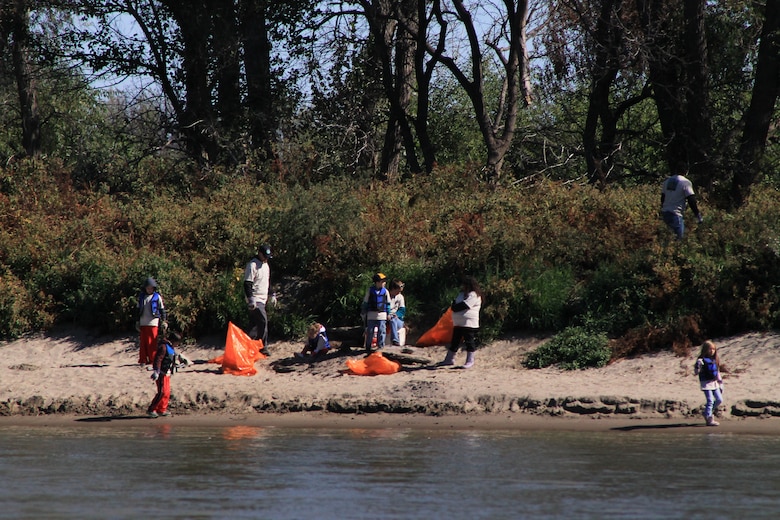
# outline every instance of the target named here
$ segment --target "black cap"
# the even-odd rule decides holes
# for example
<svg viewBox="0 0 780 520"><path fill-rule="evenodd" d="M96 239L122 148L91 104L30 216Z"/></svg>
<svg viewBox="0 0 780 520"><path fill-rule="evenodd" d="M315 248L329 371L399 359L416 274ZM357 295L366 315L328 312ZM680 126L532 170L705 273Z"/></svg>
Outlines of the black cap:
<svg viewBox="0 0 780 520"><path fill-rule="evenodd" d="M269 259L273 258L270 245L266 244L262 244L261 246L260 244L258 251L264 255L267 259Z"/></svg>

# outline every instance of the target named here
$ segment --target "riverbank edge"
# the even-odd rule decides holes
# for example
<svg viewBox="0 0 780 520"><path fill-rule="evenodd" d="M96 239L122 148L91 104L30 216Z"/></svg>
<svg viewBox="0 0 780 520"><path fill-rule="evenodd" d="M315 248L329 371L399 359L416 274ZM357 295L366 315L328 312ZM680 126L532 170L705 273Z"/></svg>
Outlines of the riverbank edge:
<svg viewBox="0 0 780 520"><path fill-rule="evenodd" d="M622 398L611 396L574 398L570 397L542 399L485 395L457 403L428 400L329 399L325 401L298 399L289 401L263 400L251 395L235 395L228 399L218 399L199 393L195 399L178 400L174 395L170 408L172 415L158 420L182 425L225 426L240 424L259 426L330 428L514 429L543 430L667 429L704 426L700 402L693 407L683 401ZM109 397L94 396L47 400L40 396L0 403L0 425L95 423L129 424L125 420L146 420L145 405L129 394ZM752 399L735 403L721 414L719 431L780 434L780 402Z"/></svg>

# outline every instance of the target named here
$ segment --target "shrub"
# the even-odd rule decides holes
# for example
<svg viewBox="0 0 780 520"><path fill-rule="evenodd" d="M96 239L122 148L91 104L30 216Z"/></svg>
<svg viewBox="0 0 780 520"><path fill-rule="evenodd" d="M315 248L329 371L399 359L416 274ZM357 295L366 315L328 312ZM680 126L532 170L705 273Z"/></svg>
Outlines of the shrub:
<svg viewBox="0 0 780 520"><path fill-rule="evenodd" d="M45 311L42 305L36 304L36 300L17 277L6 271L0 265L0 338L13 339L35 330L50 327L53 321L53 316Z"/></svg>
<svg viewBox="0 0 780 520"><path fill-rule="evenodd" d="M564 369L569 370L591 367L604 367L611 357L611 350L609 346L609 341L606 335L602 333L593 333L582 327L568 327L549 341L528 354L524 362L525 366L529 368L542 368L553 365L557 365Z"/></svg>

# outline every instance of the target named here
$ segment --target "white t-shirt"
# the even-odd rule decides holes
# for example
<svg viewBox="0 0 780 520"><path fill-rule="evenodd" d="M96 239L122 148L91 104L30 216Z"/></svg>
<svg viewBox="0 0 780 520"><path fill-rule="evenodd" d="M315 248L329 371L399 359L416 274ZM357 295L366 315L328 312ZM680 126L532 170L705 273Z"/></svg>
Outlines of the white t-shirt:
<svg viewBox="0 0 780 520"><path fill-rule="evenodd" d="M254 258L247 264L244 275L244 281L252 282L252 295L248 299L248 303L259 303L266 304L268 297L268 292L270 280L270 270L267 262L261 262L258 258Z"/></svg>
<svg viewBox="0 0 780 520"><path fill-rule="evenodd" d="M459 293L455 299L455 303L465 302L468 308L462 311L452 311L453 325L457 327L479 328L479 314L482 302L481 298L476 292L472 291L466 295Z"/></svg>
<svg viewBox="0 0 780 520"><path fill-rule="evenodd" d="M667 178L663 184L664 201L662 207L662 212L672 212L679 216L683 216L686 206L686 198L694 194L691 181L681 175L675 175Z"/></svg>
<svg viewBox="0 0 780 520"><path fill-rule="evenodd" d="M390 302L390 314L396 315L400 308L405 307L405 299L402 293L398 293L393 297L391 297Z"/></svg>
<svg viewBox="0 0 780 520"><path fill-rule="evenodd" d="M140 326L159 326L159 317L155 317L152 312L152 300L157 294L158 300L158 314L165 308L164 306L163 299L159 292L154 292L151 294L145 294L143 297L143 301L141 313L139 321Z"/></svg>

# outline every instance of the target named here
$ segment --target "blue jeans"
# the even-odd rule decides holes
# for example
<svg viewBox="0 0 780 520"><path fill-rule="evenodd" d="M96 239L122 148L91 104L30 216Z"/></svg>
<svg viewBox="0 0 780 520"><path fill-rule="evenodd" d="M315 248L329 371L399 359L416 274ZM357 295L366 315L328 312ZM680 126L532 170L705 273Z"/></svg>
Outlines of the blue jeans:
<svg viewBox="0 0 780 520"><path fill-rule="evenodd" d="M668 227L675 233L678 239L682 239L684 234L684 221L682 216L680 216L673 212L662 212L662 216L663 220Z"/></svg>
<svg viewBox="0 0 780 520"><path fill-rule="evenodd" d="M386 320L367 320L366 335L365 348L370 349L372 341L374 328L378 328L377 343L377 348L381 349L384 345L386 340Z"/></svg>
<svg viewBox="0 0 780 520"><path fill-rule="evenodd" d="M705 417L709 417L713 415L713 411L716 411L718 407L722 402L722 398L721 391L718 389L714 390L703 390L706 398L706 402L704 414Z"/></svg>
<svg viewBox="0 0 780 520"><path fill-rule="evenodd" d="M398 331L404 327L404 321L396 317L389 318L391 329L391 340L393 344L400 344L400 341Z"/></svg>

